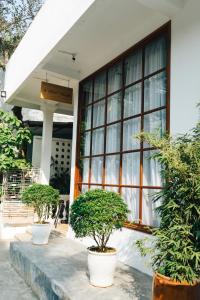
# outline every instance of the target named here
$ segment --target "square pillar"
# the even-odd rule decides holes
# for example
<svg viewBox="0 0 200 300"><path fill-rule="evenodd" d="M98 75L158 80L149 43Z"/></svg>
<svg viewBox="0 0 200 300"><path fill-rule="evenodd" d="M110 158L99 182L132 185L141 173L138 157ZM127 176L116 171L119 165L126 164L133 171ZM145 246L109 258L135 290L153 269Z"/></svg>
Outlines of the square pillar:
<svg viewBox="0 0 200 300"><path fill-rule="evenodd" d="M54 103L52 106L52 104L48 102L42 104L41 109L43 112L43 122L42 141L41 158L40 167L41 173L40 182L43 184L49 184L50 176L51 157L52 143L53 123L53 115L57 106Z"/></svg>

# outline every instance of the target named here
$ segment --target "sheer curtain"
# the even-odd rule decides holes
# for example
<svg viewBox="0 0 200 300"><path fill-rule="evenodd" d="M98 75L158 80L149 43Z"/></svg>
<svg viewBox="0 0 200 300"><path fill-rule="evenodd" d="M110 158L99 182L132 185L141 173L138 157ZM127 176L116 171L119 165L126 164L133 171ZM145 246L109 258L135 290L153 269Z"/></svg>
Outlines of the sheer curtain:
<svg viewBox="0 0 200 300"><path fill-rule="evenodd" d="M122 161L122 184L125 185L139 185L140 183L140 152L135 152L131 153L123 154Z"/></svg>
<svg viewBox="0 0 200 300"><path fill-rule="evenodd" d="M82 182L87 183L89 178L89 158L86 158L82 160Z"/></svg>
<svg viewBox="0 0 200 300"><path fill-rule="evenodd" d="M124 118L125 118L136 115L141 113L141 83L139 83L130 87L125 90L124 99Z"/></svg>
<svg viewBox="0 0 200 300"><path fill-rule="evenodd" d="M139 118L134 118L123 122L123 150L131 150L140 148L140 144L138 140L136 140L134 136L138 133L140 132L141 126L141 120L140 116Z"/></svg>
<svg viewBox="0 0 200 300"><path fill-rule="evenodd" d="M125 60L125 84L127 85L132 83L140 79L141 79L142 75L142 55L141 51L138 51L132 55Z"/></svg>
<svg viewBox="0 0 200 300"><path fill-rule="evenodd" d="M105 100L98 102L93 105L93 128L99 126L103 125L105 121Z"/></svg>
<svg viewBox="0 0 200 300"><path fill-rule="evenodd" d="M160 138L166 131L166 111L167 110L163 109L146 115L144 117L144 131L147 132L154 133L158 135ZM144 146L146 147L149 145L146 143L144 143Z"/></svg>
<svg viewBox="0 0 200 300"><path fill-rule="evenodd" d="M104 72L100 74L95 78L94 85L94 101L104 97L105 96L106 88L106 76L105 72Z"/></svg>
<svg viewBox="0 0 200 300"><path fill-rule="evenodd" d="M91 105L87 107L86 106L84 120L85 126L85 130L90 129L91 129L91 115L92 107Z"/></svg>
<svg viewBox="0 0 200 300"><path fill-rule="evenodd" d="M86 105L92 102L92 81L90 81L86 83L83 85L83 95L84 101Z"/></svg>
<svg viewBox="0 0 200 300"><path fill-rule="evenodd" d="M160 219L156 211L156 206L157 208L160 204L162 200L160 199L159 201L155 202L152 199L159 190L153 189L143 189L142 211L142 219L144 224L147 224L154 227L158 227L160 222Z"/></svg>
<svg viewBox="0 0 200 300"><path fill-rule="evenodd" d="M135 221L136 223L139 219L139 189L135 188L122 188L122 196L127 204L128 206L129 212L128 217L128 221L133 222Z"/></svg>
<svg viewBox="0 0 200 300"><path fill-rule="evenodd" d="M145 99L144 106L144 110L146 111L163 106L166 104L166 74L167 73L163 72L156 75L149 78L150 79L145 80L144 89L144 95Z"/></svg>
<svg viewBox="0 0 200 300"><path fill-rule="evenodd" d="M90 137L91 135L90 130L89 132L85 132L84 137L84 147L83 156L89 156L90 154Z"/></svg>
<svg viewBox="0 0 200 300"><path fill-rule="evenodd" d="M119 184L119 172L120 160L120 156L118 155L110 155L106 157L106 184Z"/></svg>
<svg viewBox="0 0 200 300"><path fill-rule="evenodd" d="M119 93L117 93L110 97L108 97L107 108L107 123L115 122L116 121L120 119L121 119L121 92Z"/></svg>
<svg viewBox="0 0 200 300"><path fill-rule="evenodd" d="M152 150L150 151L144 151L143 158L143 185L146 186L162 186L162 182L160 173L161 169L160 165L157 160L153 159L152 156L156 151L157 150Z"/></svg>
<svg viewBox="0 0 200 300"><path fill-rule="evenodd" d="M100 129L93 130L92 137L92 153L93 155L102 154L104 151L104 128L98 128Z"/></svg>
<svg viewBox="0 0 200 300"><path fill-rule="evenodd" d="M120 63L116 65L109 69L108 74L108 94L112 93L121 88L122 82L122 64Z"/></svg>
<svg viewBox="0 0 200 300"><path fill-rule="evenodd" d="M107 127L106 145L106 153L110 153L119 152L120 150L120 139L121 123L116 123L116 124L108 126Z"/></svg>
<svg viewBox="0 0 200 300"><path fill-rule="evenodd" d="M145 76L150 74L156 71L161 69L166 66L166 40L163 36L162 38L158 39L155 41L154 41L148 45L147 46L145 50Z"/></svg>
<svg viewBox="0 0 200 300"><path fill-rule="evenodd" d="M102 183L102 173L103 161L103 157L94 157L93 159L92 157L91 172L91 183Z"/></svg>

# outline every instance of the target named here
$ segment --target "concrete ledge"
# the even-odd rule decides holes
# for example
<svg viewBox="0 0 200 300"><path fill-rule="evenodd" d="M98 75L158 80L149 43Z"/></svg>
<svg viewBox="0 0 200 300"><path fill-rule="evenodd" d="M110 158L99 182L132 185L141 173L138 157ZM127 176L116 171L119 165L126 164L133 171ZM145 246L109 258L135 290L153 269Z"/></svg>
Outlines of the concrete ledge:
<svg viewBox="0 0 200 300"><path fill-rule="evenodd" d="M60 238L50 240L49 245L41 246L36 246L31 244L31 242L12 242L10 246L10 256L12 265L41 300L122 300L151 300L151 277L120 263L116 272L115 283L112 287L106 288L96 288L90 285L87 272L87 252L84 246L72 240Z"/></svg>

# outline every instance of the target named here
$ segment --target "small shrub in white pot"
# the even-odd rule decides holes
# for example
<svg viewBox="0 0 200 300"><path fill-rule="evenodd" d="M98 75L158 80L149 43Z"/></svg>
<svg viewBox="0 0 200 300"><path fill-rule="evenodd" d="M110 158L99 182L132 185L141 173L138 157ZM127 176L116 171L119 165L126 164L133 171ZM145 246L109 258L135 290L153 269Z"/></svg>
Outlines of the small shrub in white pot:
<svg viewBox="0 0 200 300"><path fill-rule="evenodd" d="M121 229L124 223L127 219L127 215L128 211L127 206L119 194L113 192L97 189L96 190L92 190L80 195L72 205L71 208L70 219L70 223L75 233L77 238L90 237L93 239L96 245L88 248L88 266L90 278L90 283L95 286L102 287L112 286L113 282L114 273L116 265L116 256L117 252L116 249L107 246L110 236L114 230Z"/></svg>
<svg viewBox="0 0 200 300"><path fill-rule="evenodd" d="M33 184L24 190L22 194L22 202L27 205L33 207L38 217L38 221L32 225L32 240L33 244L42 245L47 244L51 230L51 226L49 222L47 222L52 212L52 209L56 207L59 203L59 194L58 190L57 190L52 187L48 185L37 184Z"/></svg>

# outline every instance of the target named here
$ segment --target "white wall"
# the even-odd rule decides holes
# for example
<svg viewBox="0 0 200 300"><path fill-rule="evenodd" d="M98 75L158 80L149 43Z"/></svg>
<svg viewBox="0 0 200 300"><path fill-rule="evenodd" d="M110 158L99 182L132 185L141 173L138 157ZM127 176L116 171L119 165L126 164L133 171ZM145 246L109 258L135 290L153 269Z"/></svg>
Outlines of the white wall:
<svg viewBox="0 0 200 300"><path fill-rule="evenodd" d="M183 133L194 127L198 119L198 112L196 105L200 100L200 0L189 0L186 5L172 20L171 45L171 102L170 106L171 118L171 134Z"/></svg>

